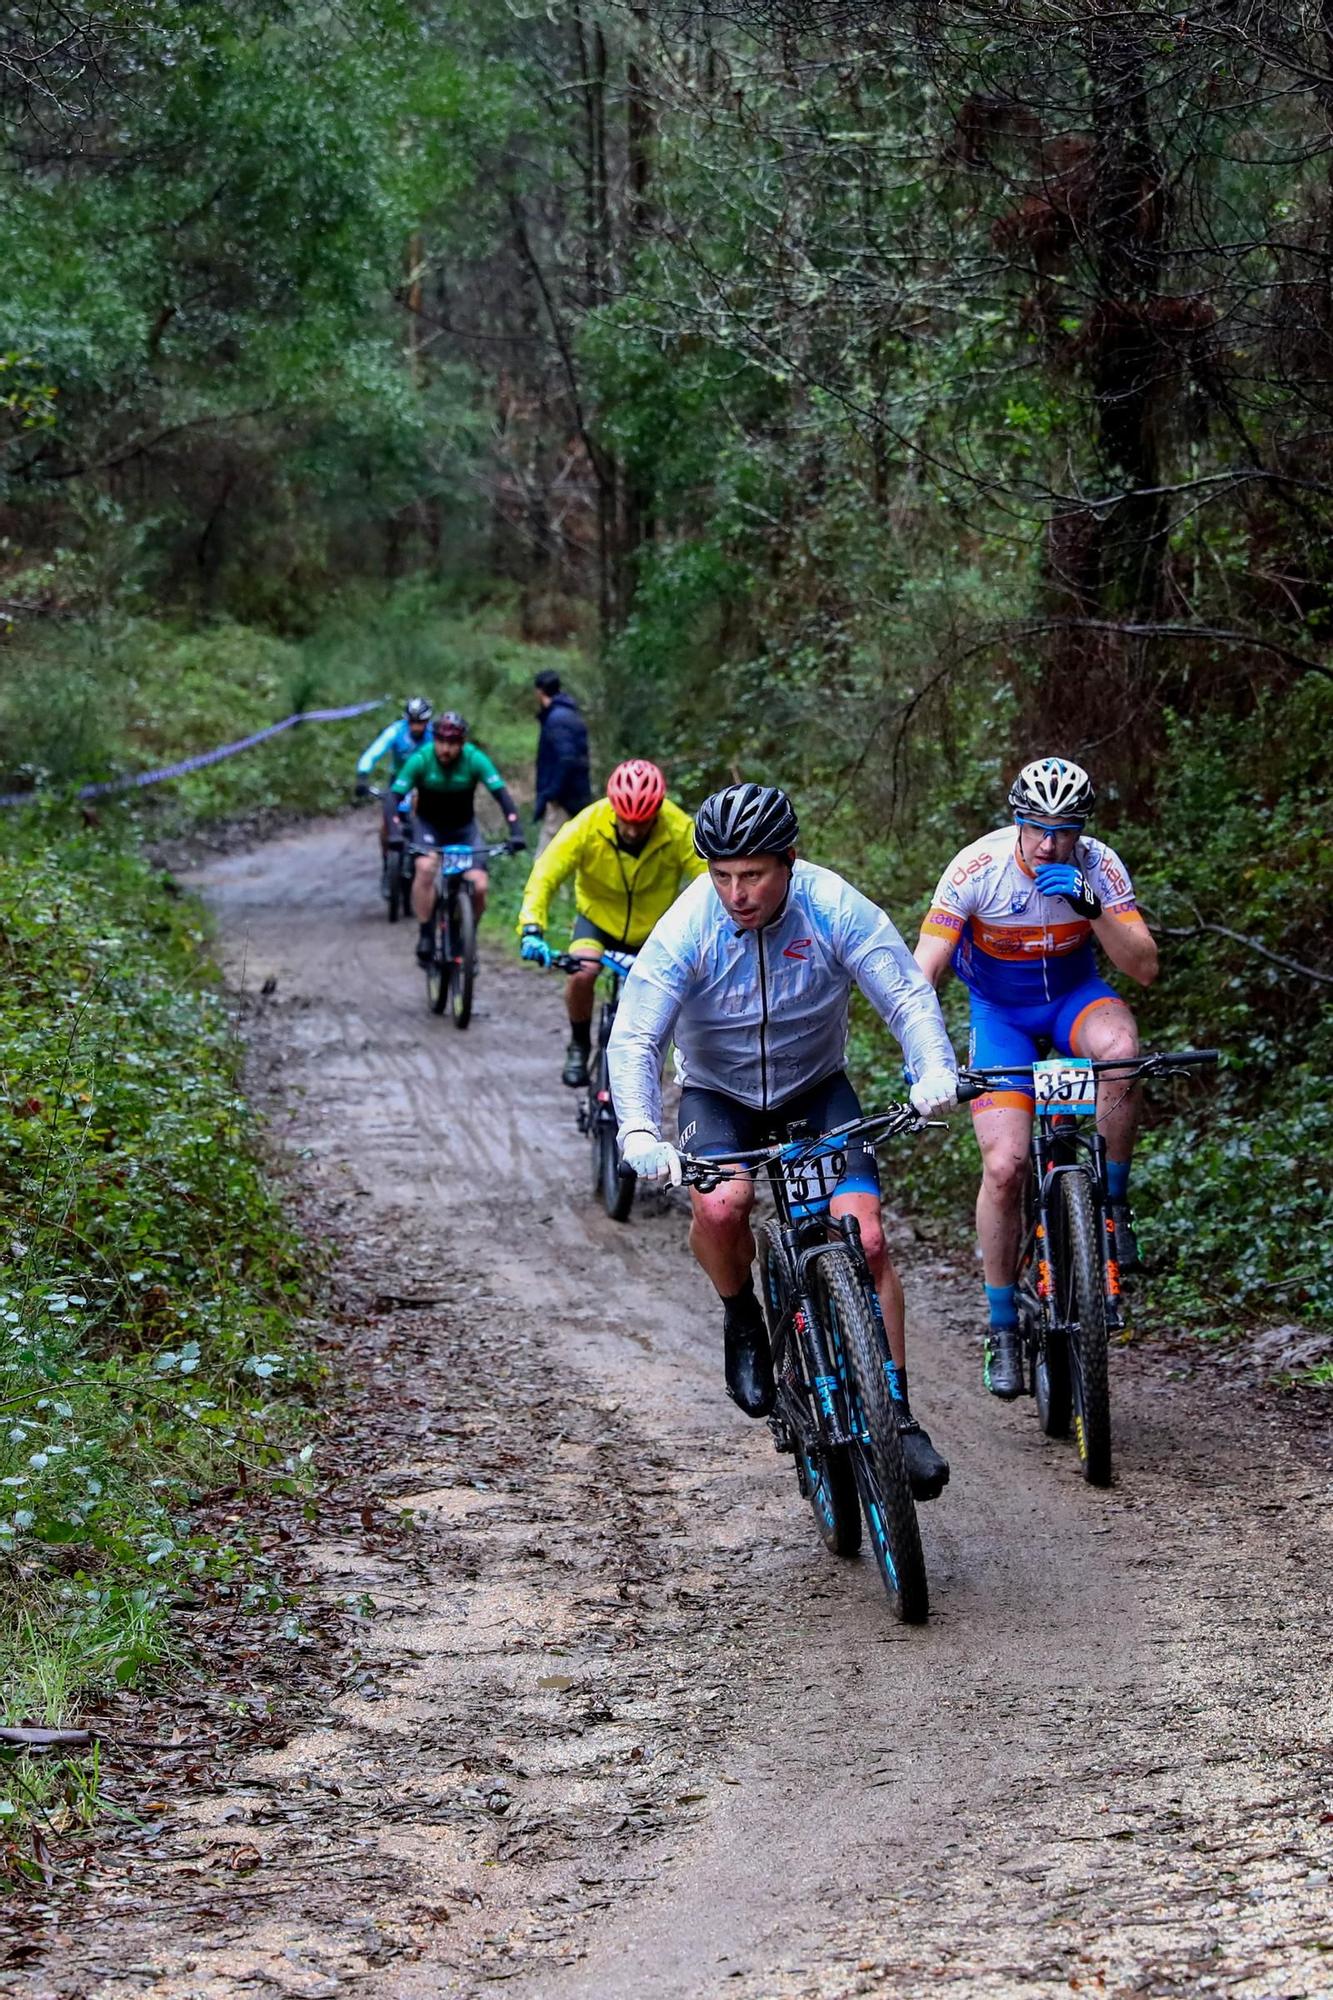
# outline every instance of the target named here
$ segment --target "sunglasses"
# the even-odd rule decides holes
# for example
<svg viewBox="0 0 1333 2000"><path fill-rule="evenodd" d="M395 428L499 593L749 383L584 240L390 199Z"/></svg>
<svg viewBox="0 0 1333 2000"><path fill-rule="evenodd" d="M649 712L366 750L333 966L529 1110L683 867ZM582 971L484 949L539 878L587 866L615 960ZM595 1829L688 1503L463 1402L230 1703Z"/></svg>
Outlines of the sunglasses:
<svg viewBox="0 0 1333 2000"><path fill-rule="evenodd" d="M1082 833L1085 824L1082 820L1052 824L1019 815L1018 824L1031 828L1044 836L1052 837L1065 833Z"/></svg>

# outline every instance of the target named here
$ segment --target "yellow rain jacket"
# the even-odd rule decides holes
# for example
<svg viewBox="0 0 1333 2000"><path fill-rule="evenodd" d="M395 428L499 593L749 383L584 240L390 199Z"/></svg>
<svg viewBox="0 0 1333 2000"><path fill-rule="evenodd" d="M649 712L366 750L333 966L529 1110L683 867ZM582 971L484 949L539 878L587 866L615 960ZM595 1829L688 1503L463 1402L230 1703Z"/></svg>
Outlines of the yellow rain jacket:
<svg viewBox="0 0 1333 2000"><path fill-rule="evenodd" d="M668 799L663 803L649 839L639 853L632 854L617 845L614 810L606 798L584 809L562 827L532 868L526 887L518 925L546 926L551 899L557 887L573 873L576 910L626 949L637 949L686 884L707 870L694 848L692 818Z"/></svg>

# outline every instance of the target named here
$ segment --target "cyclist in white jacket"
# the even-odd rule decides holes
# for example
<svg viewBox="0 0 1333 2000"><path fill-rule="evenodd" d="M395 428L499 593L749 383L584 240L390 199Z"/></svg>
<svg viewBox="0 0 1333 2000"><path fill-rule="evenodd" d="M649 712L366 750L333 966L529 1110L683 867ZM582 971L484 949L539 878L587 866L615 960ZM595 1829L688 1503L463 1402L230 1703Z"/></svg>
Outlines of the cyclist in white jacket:
<svg viewBox="0 0 1333 2000"><path fill-rule="evenodd" d="M681 1181L680 1154L661 1137L660 1070L673 1038L681 1086L679 1130L682 1149L704 1156L750 1150L786 1138L789 1126L803 1120L819 1135L860 1115L860 1105L844 1070L850 989L859 986L899 1040L912 1075L911 1102L922 1116L935 1115L956 1103L957 1068L937 999L888 916L834 872L796 859L797 817L786 794L774 787L741 783L709 797L695 816L695 844L710 870L685 891L651 932L625 984L609 1049L610 1080L625 1161L642 1179ZM775 1401L771 1356L753 1280L752 1181L742 1177L705 1194L692 1189L691 1249L723 1301L727 1391L748 1415L764 1417ZM874 1147L852 1143L831 1211L855 1215L889 1335L905 1459L917 1498L934 1497L948 1480L949 1467L911 1414L906 1385L903 1293L883 1235Z"/></svg>

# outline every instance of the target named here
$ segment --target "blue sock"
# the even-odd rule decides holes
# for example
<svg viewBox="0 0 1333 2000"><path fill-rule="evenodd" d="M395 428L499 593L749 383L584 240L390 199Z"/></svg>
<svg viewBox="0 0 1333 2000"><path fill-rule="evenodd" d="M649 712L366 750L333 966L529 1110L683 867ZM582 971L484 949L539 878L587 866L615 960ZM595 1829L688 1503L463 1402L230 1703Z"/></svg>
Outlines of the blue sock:
<svg viewBox="0 0 1333 2000"><path fill-rule="evenodd" d="M1116 1204L1126 1202L1131 1162L1108 1160L1106 1166L1108 1194L1111 1201Z"/></svg>
<svg viewBox="0 0 1333 2000"><path fill-rule="evenodd" d="M993 1286L986 1284L985 1289L988 1305L990 1326L1001 1329L1015 1327L1018 1323L1015 1285Z"/></svg>

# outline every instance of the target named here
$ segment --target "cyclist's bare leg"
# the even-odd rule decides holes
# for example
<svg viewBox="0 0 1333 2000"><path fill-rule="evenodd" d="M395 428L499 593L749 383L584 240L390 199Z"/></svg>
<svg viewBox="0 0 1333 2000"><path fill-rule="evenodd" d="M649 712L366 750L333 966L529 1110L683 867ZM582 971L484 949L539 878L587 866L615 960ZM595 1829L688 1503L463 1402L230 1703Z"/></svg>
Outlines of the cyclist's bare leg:
<svg viewBox="0 0 1333 2000"><path fill-rule="evenodd" d="M889 1253L883 1231L880 1195L870 1192L849 1192L834 1196L830 1211L833 1216L848 1214L856 1217L860 1229L861 1243L880 1303L893 1360L900 1367L905 1366L905 1309L902 1285Z"/></svg>
<svg viewBox="0 0 1333 2000"><path fill-rule="evenodd" d="M566 987L566 1004L568 1018L572 1026L590 1023L594 1013L596 981L601 968L601 958L576 953L580 958L581 970L568 976Z"/></svg>
<svg viewBox="0 0 1333 2000"><path fill-rule="evenodd" d="M1015 1104L973 1106L974 1131L982 1154L982 1179L976 1203L976 1223L986 1285L1005 1288L1014 1285L1021 1246L1022 1197L1031 1135L1032 1113L1027 1107Z"/></svg>
<svg viewBox="0 0 1333 2000"><path fill-rule="evenodd" d="M483 916L486 907L488 888L488 876L486 871L473 869L466 871L466 878L472 887L474 912L478 920Z"/></svg>
<svg viewBox="0 0 1333 2000"><path fill-rule="evenodd" d="M725 1183L709 1193L691 1190L692 1218L689 1240L694 1256L722 1299L733 1298L743 1289L752 1272L756 1246L749 1218L755 1201L753 1182L747 1178Z"/></svg>
<svg viewBox="0 0 1333 2000"><path fill-rule="evenodd" d="M412 893L412 903L414 914L420 924L428 924L433 917L435 904L437 878L440 864L438 854L419 854L415 863Z"/></svg>
<svg viewBox="0 0 1333 2000"><path fill-rule="evenodd" d="M1126 1078L1111 1076L1098 1079L1098 1127L1106 1143L1108 1160L1127 1162L1131 1159L1139 1118L1141 1096L1139 1089ZM1078 1049L1074 1052L1100 1062L1133 1059L1140 1051L1135 1019L1129 1008L1120 1002L1108 1002L1087 1015L1077 1035Z"/></svg>

